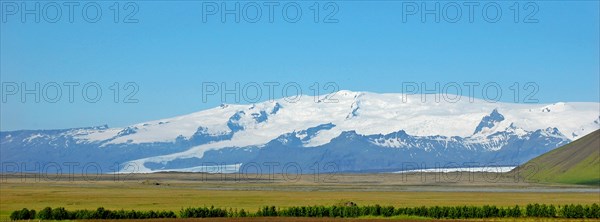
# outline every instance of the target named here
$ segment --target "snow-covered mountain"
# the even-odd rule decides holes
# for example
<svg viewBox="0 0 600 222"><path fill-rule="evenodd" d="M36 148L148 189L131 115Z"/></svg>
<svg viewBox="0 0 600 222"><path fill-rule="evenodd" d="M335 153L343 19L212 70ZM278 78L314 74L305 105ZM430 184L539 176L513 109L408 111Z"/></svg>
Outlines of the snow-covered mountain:
<svg viewBox="0 0 600 222"><path fill-rule="evenodd" d="M187 115L136 124L122 128L95 127L59 130L29 130L0 132L2 171L9 171L22 163L28 166L27 170L43 169L48 163L79 163L76 168L85 169L86 165L97 165L106 173L117 170L143 172L174 171L237 172L250 165L254 171L259 166L263 171L273 169L280 171L292 166L308 173L318 164L319 170L360 172L367 171L398 171L414 165L433 167L437 165L470 163L508 165L521 163L596 130L600 127L600 103L510 104L465 99L454 103L422 100L420 95L382 94L363 92L340 91L315 100L314 96L303 96L297 101L292 102L282 99L249 105L223 105Z"/></svg>

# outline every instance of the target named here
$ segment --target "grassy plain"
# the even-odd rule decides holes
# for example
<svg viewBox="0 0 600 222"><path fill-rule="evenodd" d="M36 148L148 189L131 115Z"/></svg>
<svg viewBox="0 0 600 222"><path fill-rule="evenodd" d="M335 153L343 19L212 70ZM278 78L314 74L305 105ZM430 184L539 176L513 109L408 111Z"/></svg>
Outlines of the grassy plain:
<svg viewBox="0 0 600 222"><path fill-rule="evenodd" d="M489 205L504 206L525 205L529 203L562 204L585 204L600 203L600 193L597 187L569 185L540 185L520 181L516 182L512 176L502 174L497 181L490 182L483 179L489 176L477 173L466 176L455 174L442 175L448 179L460 176L460 180L435 180L438 175L430 174L424 176L420 174L405 175L393 174L330 175L321 175L317 178L311 175L295 180L287 180L279 175L271 179L250 177L255 179L235 179L236 175L217 175L173 173L131 175L117 180L111 175L103 175L92 181L86 181L81 177L63 178L53 181L44 178L36 180L30 175L24 178L18 175L3 175L0 184L0 219L6 219L11 212L24 207L39 210L47 206L71 209L94 209L101 207L109 209L162 210L172 210L178 213L181 208L192 206L211 206L256 211L260 206L271 205L282 207L308 205L330 205L345 201L352 201L362 205L392 205L397 207L408 206L424 206Z"/></svg>

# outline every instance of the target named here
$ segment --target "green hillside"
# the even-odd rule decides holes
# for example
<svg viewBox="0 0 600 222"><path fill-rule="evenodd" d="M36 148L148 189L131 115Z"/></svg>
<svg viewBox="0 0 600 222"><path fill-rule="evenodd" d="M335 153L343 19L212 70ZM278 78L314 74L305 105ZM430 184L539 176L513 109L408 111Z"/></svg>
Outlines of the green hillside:
<svg viewBox="0 0 600 222"><path fill-rule="evenodd" d="M513 171L520 170L520 174L525 176L530 180L536 180L541 183L562 183L573 184L600 185L600 129L585 136L566 145L549 152L529 161Z"/></svg>

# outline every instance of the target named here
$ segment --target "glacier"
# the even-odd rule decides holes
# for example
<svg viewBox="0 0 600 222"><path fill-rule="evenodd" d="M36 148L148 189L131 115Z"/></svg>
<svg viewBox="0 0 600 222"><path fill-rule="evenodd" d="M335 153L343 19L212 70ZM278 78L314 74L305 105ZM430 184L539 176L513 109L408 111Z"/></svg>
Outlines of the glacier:
<svg viewBox="0 0 600 222"><path fill-rule="evenodd" d="M0 158L3 172L18 170L43 172L48 164L73 164L76 170L85 170L91 163L105 173L128 171L143 173L171 171L190 172L241 172L245 170L274 171L296 170L305 173L315 172L315 165L319 172L394 172L406 170L407 166L426 165L431 167L450 163L510 166L517 165L592 132L600 128L600 103L588 102L563 102L548 104L493 103L477 99L472 99L450 102L422 101L421 96L392 93L383 94L342 90L331 94L320 96L335 99L333 103L307 96L293 102L281 99L246 105L236 104L223 104L217 107L185 115L114 128L102 126L67 129L0 131Z"/></svg>

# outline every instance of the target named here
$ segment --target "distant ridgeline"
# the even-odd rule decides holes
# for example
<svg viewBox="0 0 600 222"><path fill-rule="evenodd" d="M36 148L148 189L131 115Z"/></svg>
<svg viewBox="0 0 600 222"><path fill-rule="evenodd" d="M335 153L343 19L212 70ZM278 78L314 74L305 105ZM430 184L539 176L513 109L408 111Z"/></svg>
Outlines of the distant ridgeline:
<svg viewBox="0 0 600 222"><path fill-rule="evenodd" d="M191 114L115 128L106 126L55 130L25 130L0 132L1 171L6 173L25 172L92 174L97 173L143 173L173 171L182 172L231 173L293 172L306 174L328 172L391 172L415 169L415 165L424 168L442 166L463 167L465 162L472 166L516 166L588 134L600 128L599 103L516 104L506 103L491 103L477 99L443 103L432 101L422 101L420 95L386 94L340 91L334 95L335 101L331 103L306 97L292 103L283 99L248 105L223 105Z"/></svg>

